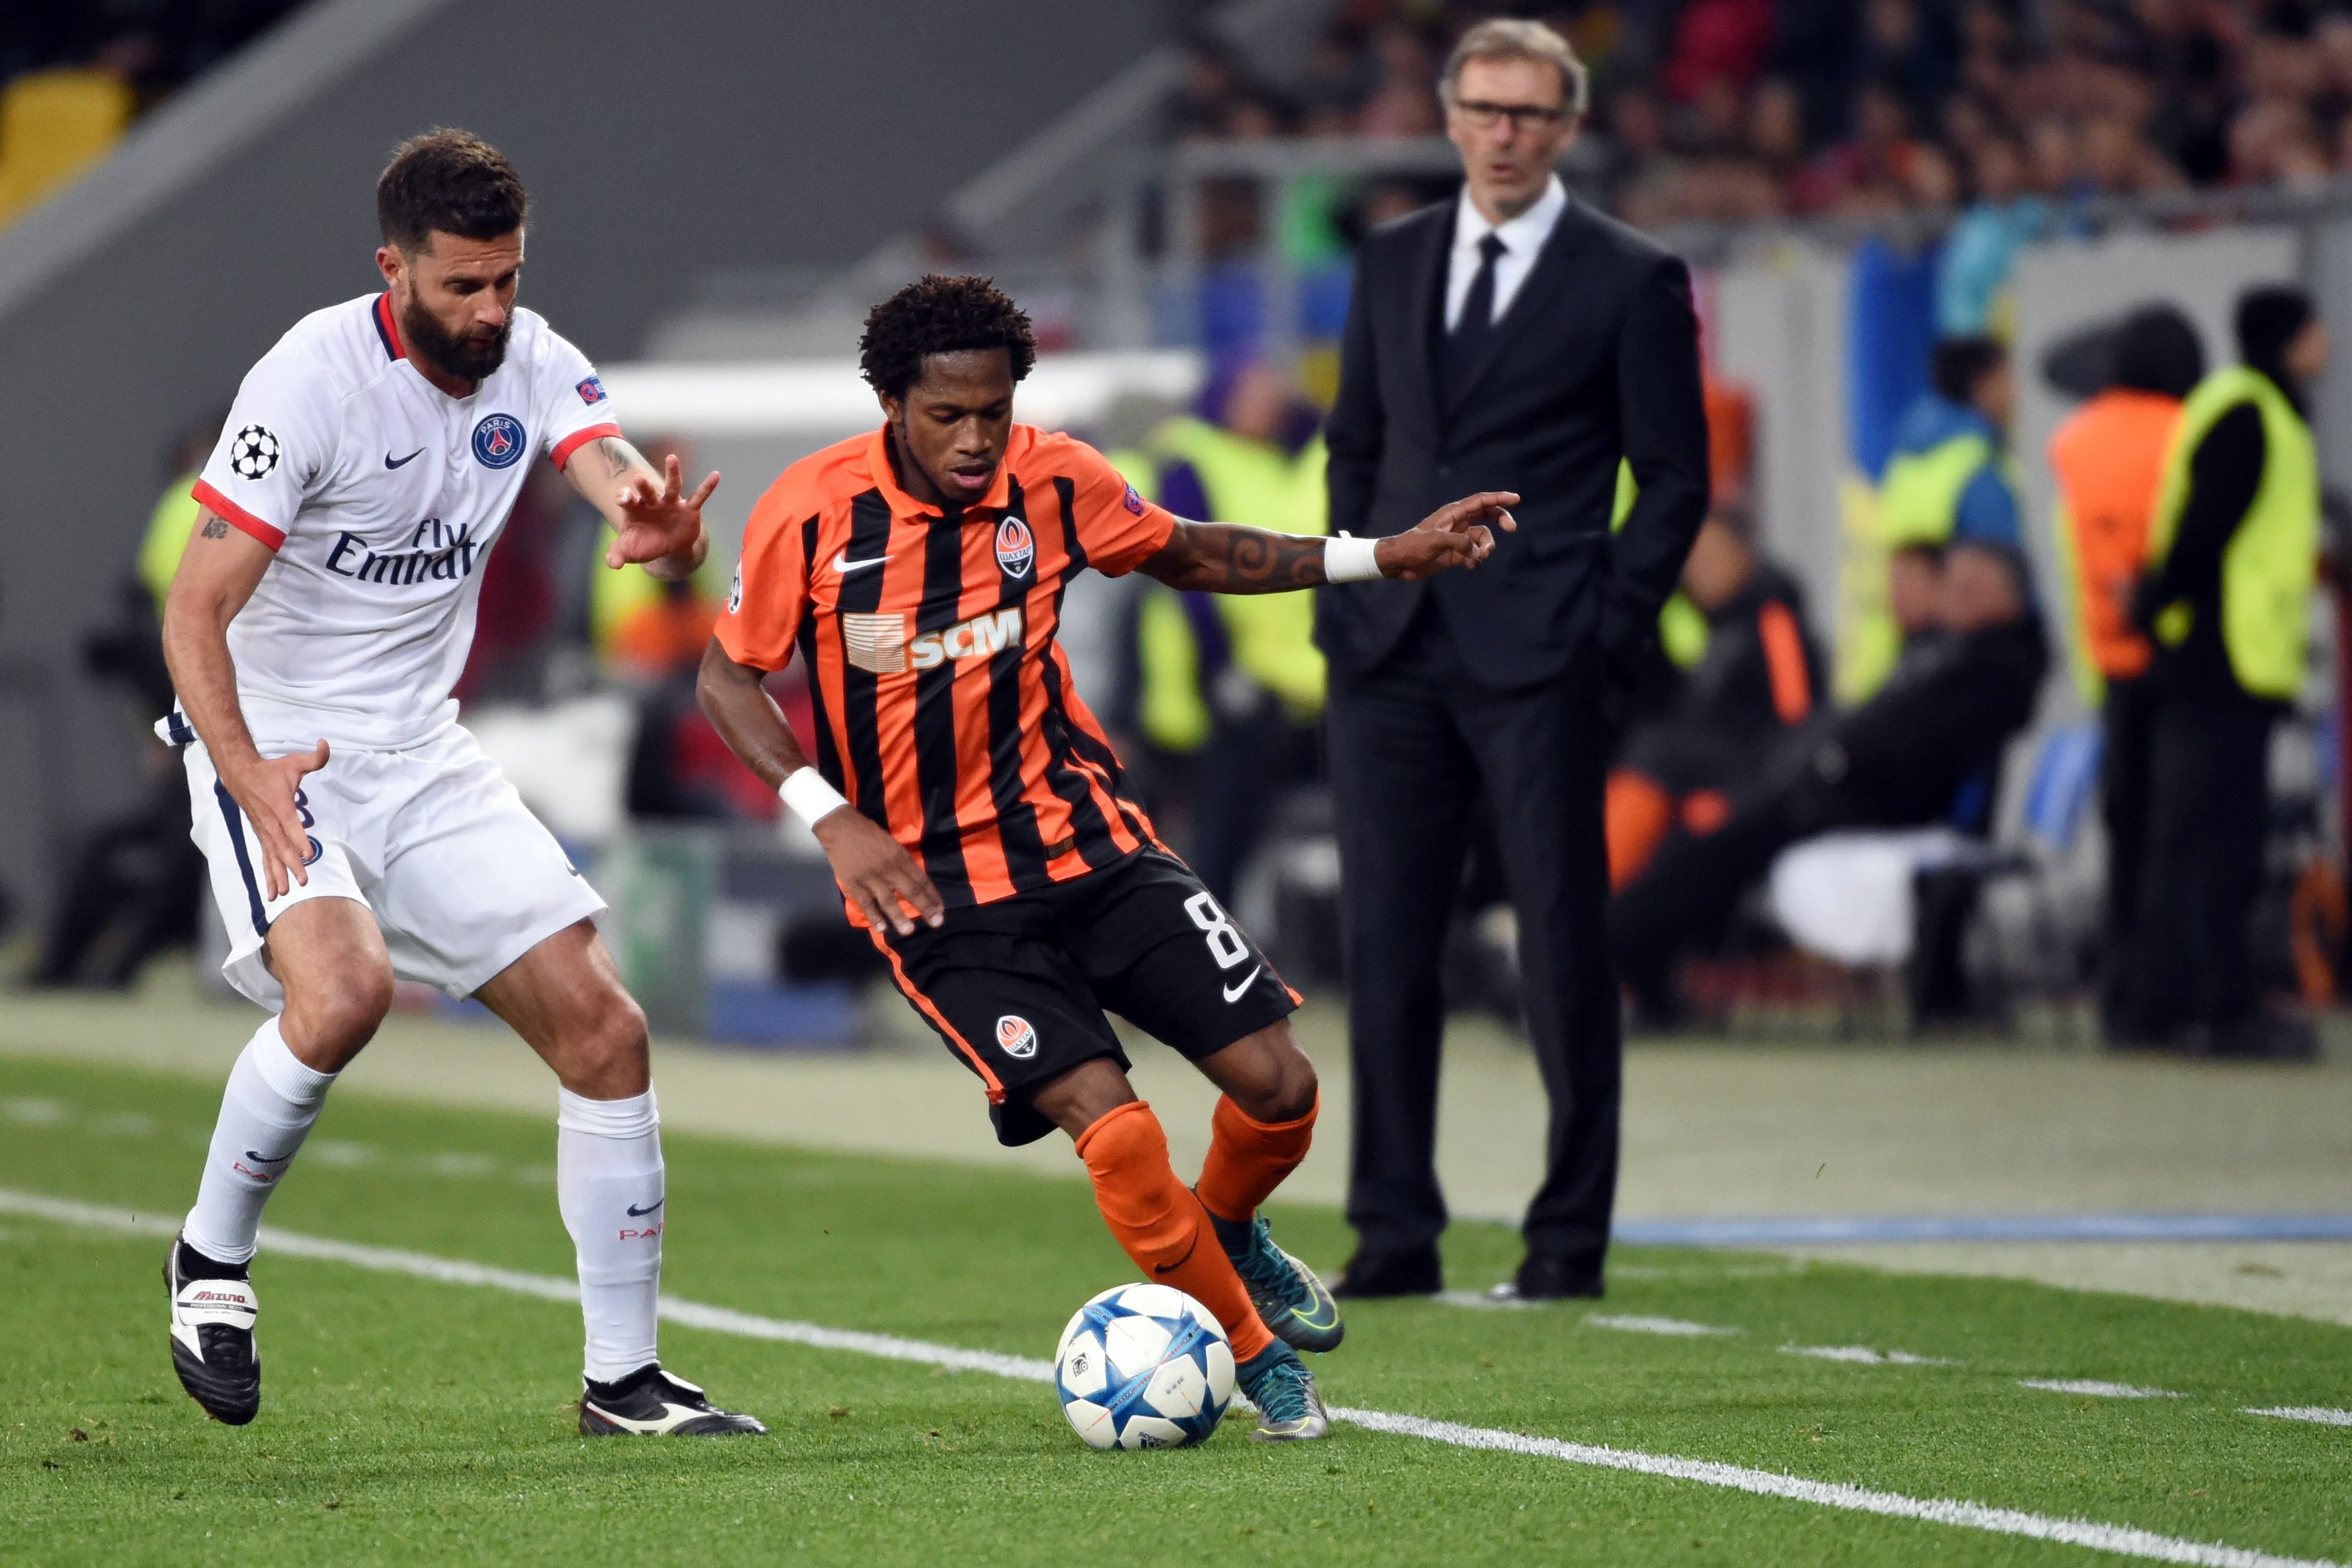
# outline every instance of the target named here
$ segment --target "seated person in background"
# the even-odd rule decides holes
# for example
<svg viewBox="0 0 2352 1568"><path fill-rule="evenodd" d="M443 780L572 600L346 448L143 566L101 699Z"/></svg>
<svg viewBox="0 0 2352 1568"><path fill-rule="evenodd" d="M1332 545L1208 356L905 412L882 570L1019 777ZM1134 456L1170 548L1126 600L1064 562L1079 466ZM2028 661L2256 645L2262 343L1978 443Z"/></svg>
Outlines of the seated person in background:
<svg viewBox="0 0 2352 1568"><path fill-rule="evenodd" d="M1681 578L1683 592L1705 619L1705 646L1685 674L1671 708L1630 735L1606 788L1606 822L1612 888L1625 887L1677 824L1700 834L1721 826L1729 814L1728 789L1755 774L1789 731L1810 718L1827 672L1822 651L1804 623L1801 590L1789 575L1758 555L1748 514L1738 503L1723 502L1711 513L1694 543Z"/></svg>
<svg viewBox="0 0 2352 1568"><path fill-rule="evenodd" d="M1644 1018L1671 1021L1681 1011L1674 976L1678 958L1720 937L1744 892L1767 873L1780 851L1801 840L1843 827L1921 827L1947 817L1961 789L1998 764L2007 742L2030 722L2048 654L2022 556L2013 546L1962 532L1942 552L1937 570L1937 629L1911 639L1896 669L1875 695L1857 709L1821 716L1784 740L1752 788L1731 790L1728 817L1711 833L1676 830L1661 844L1647 868L1612 900L1611 926L1617 969Z"/></svg>
<svg viewBox="0 0 2352 1568"><path fill-rule="evenodd" d="M1940 612L1940 554L1947 544L1960 537L1994 539L2022 551L2017 487L2003 434L2013 415L2014 379L2006 348L1989 337L1947 339L1935 347L1929 387L1906 413L1878 489L1880 540L1887 554L1885 611L1864 618L1841 673L1840 692L1851 702L1874 695L1915 638L1936 628Z"/></svg>

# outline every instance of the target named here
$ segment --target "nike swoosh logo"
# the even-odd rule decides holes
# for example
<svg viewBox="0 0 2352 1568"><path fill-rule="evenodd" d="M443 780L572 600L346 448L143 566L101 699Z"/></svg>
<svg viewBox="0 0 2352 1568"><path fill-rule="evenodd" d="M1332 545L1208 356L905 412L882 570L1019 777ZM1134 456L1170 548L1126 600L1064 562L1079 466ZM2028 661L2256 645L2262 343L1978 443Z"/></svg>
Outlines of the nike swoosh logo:
<svg viewBox="0 0 2352 1568"><path fill-rule="evenodd" d="M1181 1257L1171 1263L1164 1265L1156 1265L1153 1270L1155 1274L1164 1276L1183 1266L1188 1260L1197 1248L1200 1229L1196 1228L1192 1243Z"/></svg>
<svg viewBox="0 0 2352 1568"><path fill-rule="evenodd" d="M852 562L845 551L837 556L833 565L837 574L845 575L866 568L882 564L889 558L886 555Z"/></svg>
<svg viewBox="0 0 2352 1568"><path fill-rule="evenodd" d="M420 455L425 449L420 447L405 456L395 459L388 452L384 456L384 465L386 469L397 469Z"/></svg>
<svg viewBox="0 0 2352 1568"><path fill-rule="evenodd" d="M1232 987L1224 988L1222 994L1225 1002L1230 1004L1239 999L1255 981L1263 967L1262 964L1254 967L1248 976Z"/></svg>
<svg viewBox="0 0 2352 1568"><path fill-rule="evenodd" d="M635 1218L648 1215L662 1207L667 1198L642 1208L633 1205L628 1207L626 1211L629 1216Z"/></svg>
<svg viewBox="0 0 2352 1568"><path fill-rule="evenodd" d="M292 1158L292 1150L284 1155L273 1156L264 1155L257 1151L248 1149L246 1153L247 1158L260 1164L270 1164L282 1163Z"/></svg>

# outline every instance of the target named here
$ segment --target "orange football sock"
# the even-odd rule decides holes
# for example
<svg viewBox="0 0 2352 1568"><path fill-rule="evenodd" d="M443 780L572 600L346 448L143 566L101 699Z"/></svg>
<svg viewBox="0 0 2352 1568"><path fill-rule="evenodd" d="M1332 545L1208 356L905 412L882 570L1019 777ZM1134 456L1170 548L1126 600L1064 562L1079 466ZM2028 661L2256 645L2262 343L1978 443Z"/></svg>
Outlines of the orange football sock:
<svg viewBox="0 0 2352 1568"><path fill-rule="evenodd" d="M1150 1281L1171 1285L1201 1301L1225 1329L1237 1362L1252 1359L1272 1342L1235 1270L1211 1230L1202 1202L1174 1176L1162 1127L1146 1103L1136 1100L1106 1113L1077 1137L1076 1146L1092 1178L1097 1204L1113 1236Z"/></svg>
<svg viewBox="0 0 2352 1568"><path fill-rule="evenodd" d="M1213 1215L1228 1220L1247 1220L1307 1154L1319 1105L1319 1094L1304 1115L1284 1123L1263 1123L1249 1116L1228 1096L1221 1096L1213 1115L1213 1141L1195 1189L1203 1206Z"/></svg>

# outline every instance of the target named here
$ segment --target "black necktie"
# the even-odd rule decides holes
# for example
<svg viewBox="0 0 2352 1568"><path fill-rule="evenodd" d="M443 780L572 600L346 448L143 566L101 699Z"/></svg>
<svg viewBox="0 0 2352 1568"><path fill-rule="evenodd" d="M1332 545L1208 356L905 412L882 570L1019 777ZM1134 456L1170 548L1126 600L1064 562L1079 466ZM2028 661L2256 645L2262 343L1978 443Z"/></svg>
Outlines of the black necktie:
<svg viewBox="0 0 2352 1568"><path fill-rule="evenodd" d="M1497 235L1491 231L1478 242L1482 259L1447 343L1446 366L1450 393L1458 393L1482 357L1493 335L1496 261L1507 249Z"/></svg>

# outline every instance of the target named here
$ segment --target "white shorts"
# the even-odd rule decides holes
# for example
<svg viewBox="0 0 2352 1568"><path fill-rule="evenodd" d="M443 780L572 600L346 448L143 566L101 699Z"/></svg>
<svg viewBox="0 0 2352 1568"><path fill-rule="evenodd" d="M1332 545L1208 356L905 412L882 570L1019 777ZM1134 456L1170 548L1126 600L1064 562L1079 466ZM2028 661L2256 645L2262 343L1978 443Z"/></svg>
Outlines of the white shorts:
<svg viewBox="0 0 2352 1568"><path fill-rule="evenodd" d="M304 777L298 799L312 849L306 877L274 902L267 897L266 862L258 838L218 779L201 741L185 746L194 814L193 838L208 860L212 887L231 945L222 973L240 993L274 1010L283 1009L284 992L261 958L269 924L301 901L322 897L349 898L372 910L383 935L395 974L466 998L545 938L583 919L599 919L608 908L466 729L454 725L420 745L399 751L332 750L327 767Z"/></svg>

